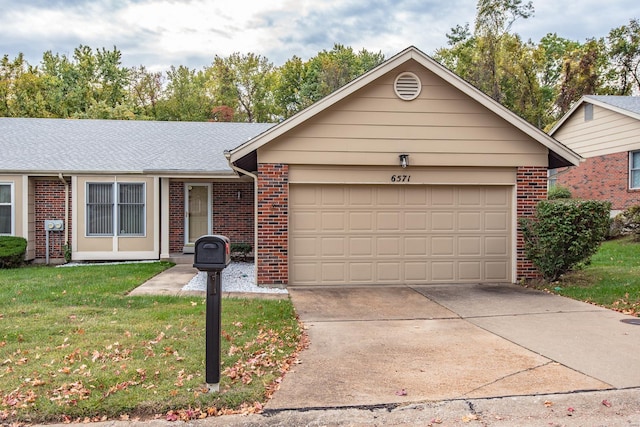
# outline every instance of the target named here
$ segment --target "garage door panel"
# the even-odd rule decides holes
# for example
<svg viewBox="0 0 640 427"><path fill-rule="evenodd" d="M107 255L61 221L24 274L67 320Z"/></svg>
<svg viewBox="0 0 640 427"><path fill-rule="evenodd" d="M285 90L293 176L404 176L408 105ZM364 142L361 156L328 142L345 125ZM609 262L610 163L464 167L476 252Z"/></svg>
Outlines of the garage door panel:
<svg viewBox="0 0 640 427"><path fill-rule="evenodd" d="M428 229L428 215L426 211L422 211L416 212L411 211L407 212L404 212L403 218L404 222L404 230L409 231L419 231L424 232L424 230Z"/></svg>
<svg viewBox="0 0 640 427"><path fill-rule="evenodd" d="M482 248L482 236L462 236L457 238L458 248L457 255L464 256L482 256L483 253Z"/></svg>
<svg viewBox="0 0 640 427"><path fill-rule="evenodd" d="M493 255L496 256L508 256L509 250L509 242L505 236L492 236L483 238L485 242L484 255L489 256Z"/></svg>
<svg viewBox="0 0 640 427"><path fill-rule="evenodd" d="M336 212L323 212L318 215L321 219L320 226L316 231L341 231L343 232L347 229L346 224L345 215L344 211L340 211Z"/></svg>
<svg viewBox="0 0 640 427"><path fill-rule="evenodd" d="M431 239L431 255L436 256L444 256L451 257L455 255L455 250L454 237L450 236L432 236Z"/></svg>
<svg viewBox="0 0 640 427"><path fill-rule="evenodd" d="M375 255L378 257L393 257L397 258L402 255L400 250L401 246L401 238L398 236L380 236L375 238Z"/></svg>
<svg viewBox="0 0 640 427"><path fill-rule="evenodd" d="M366 284L374 283L374 266L373 262L351 262L349 265L349 274L351 281L355 283Z"/></svg>
<svg viewBox="0 0 640 427"><path fill-rule="evenodd" d="M347 204L347 200L345 188L340 186L327 186L322 188L320 194L320 202L323 206L328 207L334 206L337 207L345 207ZM316 196L316 200L318 199Z"/></svg>
<svg viewBox="0 0 640 427"><path fill-rule="evenodd" d="M384 284L458 282L510 281L511 265L512 187L397 185L315 185L293 184L290 188L290 283L295 284Z"/></svg>
<svg viewBox="0 0 640 427"><path fill-rule="evenodd" d="M431 231L454 231L455 217L453 211L438 211L436 212L431 212Z"/></svg>
<svg viewBox="0 0 640 427"><path fill-rule="evenodd" d="M458 220L458 230L471 231L482 231L482 214L479 212L459 212L457 220Z"/></svg>
<svg viewBox="0 0 640 427"><path fill-rule="evenodd" d="M457 265L458 269L458 277L463 281L482 281L481 266L482 265L481 261L459 261Z"/></svg>
<svg viewBox="0 0 640 427"><path fill-rule="evenodd" d="M509 214L503 211L501 212L487 212L484 214L485 222L485 231L490 231L507 232L510 226L509 221Z"/></svg>
<svg viewBox="0 0 640 427"><path fill-rule="evenodd" d="M374 221L373 212L361 212L349 212L349 229L352 231L365 231L370 232L374 231Z"/></svg>
<svg viewBox="0 0 640 427"><path fill-rule="evenodd" d="M398 260L398 262L378 262L377 265L377 274L376 274L378 282L384 284L394 284L398 283L402 280L401 271L401 264Z"/></svg>
<svg viewBox="0 0 640 427"><path fill-rule="evenodd" d="M509 263L502 261L491 262L493 261L486 261L485 264L485 272L486 280L493 281L505 281L509 279Z"/></svg>
<svg viewBox="0 0 640 427"><path fill-rule="evenodd" d="M432 269L432 273L430 282L450 282L454 280L454 261L435 261L431 263Z"/></svg>
<svg viewBox="0 0 640 427"><path fill-rule="evenodd" d="M346 243L344 237L322 237L320 240L321 250L321 254L325 257L346 257Z"/></svg>
<svg viewBox="0 0 640 427"><path fill-rule="evenodd" d="M343 262L323 262L320 266L320 272L323 283L345 283L348 277L345 273L346 267L347 267L346 262L342 261Z"/></svg>
<svg viewBox="0 0 640 427"><path fill-rule="evenodd" d="M309 231L314 232L319 229L317 220L318 214L317 212L297 212L291 215L290 224L290 229L295 233L301 231Z"/></svg>
<svg viewBox="0 0 640 427"><path fill-rule="evenodd" d="M401 213L396 211L392 212L378 212L376 216L376 230L378 231L399 232L401 229Z"/></svg>
<svg viewBox="0 0 640 427"><path fill-rule="evenodd" d="M403 238L404 248L403 254L406 256L419 256L426 257L428 254L428 250L427 250L429 242L427 236L411 236Z"/></svg>
<svg viewBox="0 0 640 427"><path fill-rule="evenodd" d="M296 258L312 257L315 258L318 252L317 245L317 237L296 237L292 240L291 249L292 247L291 254Z"/></svg>

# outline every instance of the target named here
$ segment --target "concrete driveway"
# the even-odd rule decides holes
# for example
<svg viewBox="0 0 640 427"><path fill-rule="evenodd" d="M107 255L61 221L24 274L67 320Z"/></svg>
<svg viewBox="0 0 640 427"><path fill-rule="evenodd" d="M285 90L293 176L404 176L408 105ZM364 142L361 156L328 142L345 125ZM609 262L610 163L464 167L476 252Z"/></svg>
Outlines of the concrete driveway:
<svg viewBox="0 0 640 427"><path fill-rule="evenodd" d="M620 321L634 318L591 305L513 285L466 285L456 284L394 287L289 288L292 300L310 338L310 347L300 355L301 363L286 375L279 390L267 405L266 409L289 409L384 405L398 403L541 394L640 387L640 325L627 324Z"/></svg>

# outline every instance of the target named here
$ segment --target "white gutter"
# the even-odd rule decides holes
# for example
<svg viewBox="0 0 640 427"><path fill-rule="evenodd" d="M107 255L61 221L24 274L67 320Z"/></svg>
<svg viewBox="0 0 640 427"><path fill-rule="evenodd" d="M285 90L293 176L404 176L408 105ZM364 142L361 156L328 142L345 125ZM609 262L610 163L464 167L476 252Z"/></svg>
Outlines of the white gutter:
<svg viewBox="0 0 640 427"><path fill-rule="evenodd" d="M258 283L258 214L258 176L248 171L242 169L233 164L230 159L231 155L230 151L224 150L224 155L228 162L231 168L238 173L244 174L252 178L254 183L254 244L253 248L254 256L254 284L257 285Z"/></svg>

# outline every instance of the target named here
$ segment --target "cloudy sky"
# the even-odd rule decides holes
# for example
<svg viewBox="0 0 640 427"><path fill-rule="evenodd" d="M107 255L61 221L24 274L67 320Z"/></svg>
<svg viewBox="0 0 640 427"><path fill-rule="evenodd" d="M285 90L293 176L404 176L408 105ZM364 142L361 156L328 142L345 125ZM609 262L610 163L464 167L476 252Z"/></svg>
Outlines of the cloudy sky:
<svg viewBox="0 0 640 427"><path fill-rule="evenodd" d="M46 51L72 56L74 48L80 45L111 49L115 46L122 52L124 66L144 65L151 70L166 70L172 65L184 65L198 69L210 65L215 55L226 56L234 52L261 54L278 66L295 54L305 60L324 49L330 50L336 42L359 50L363 48L390 56L412 45L429 54L446 45L446 34L456 24L474 23L476 0L0 0L0 55L8 54L11 59L22 52L30 64L37 65ZM512 30L525 38L537 42L541 37L550 32L566 38L583 42L587 38L605 36L613 28L626 24L633 18L640 18L640 0L534 0L535 17L516 22Z"/></svg>

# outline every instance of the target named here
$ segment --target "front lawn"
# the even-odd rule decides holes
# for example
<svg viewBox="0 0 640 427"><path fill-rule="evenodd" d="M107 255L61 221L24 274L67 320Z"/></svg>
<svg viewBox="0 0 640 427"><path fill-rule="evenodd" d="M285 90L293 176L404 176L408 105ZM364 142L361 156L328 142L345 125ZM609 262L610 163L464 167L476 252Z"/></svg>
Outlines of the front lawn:
<svg viewBox="0 0 640 427"><path fill-rule="evenodd" d="M205 393L205 297L127 296L129 291L171 265L166 263L96 265L70 268L30 267L0 271L0 424L84 421L161 417L171 420L201 418L222 413L258 411L294 358L301 341L301 333L290 300L224 299L222 303L223 321L221 393Z"/></svg>
<svg viewBox="0 0 640 427"><path fill-rule="evenodd" d="M565 275L557 282L540 286L540 288L581 301L585 301L636 316L640 316L640 243L634 243L628 238L605 241L597 253L593 256L591 262L583 268Z"/></svg>

